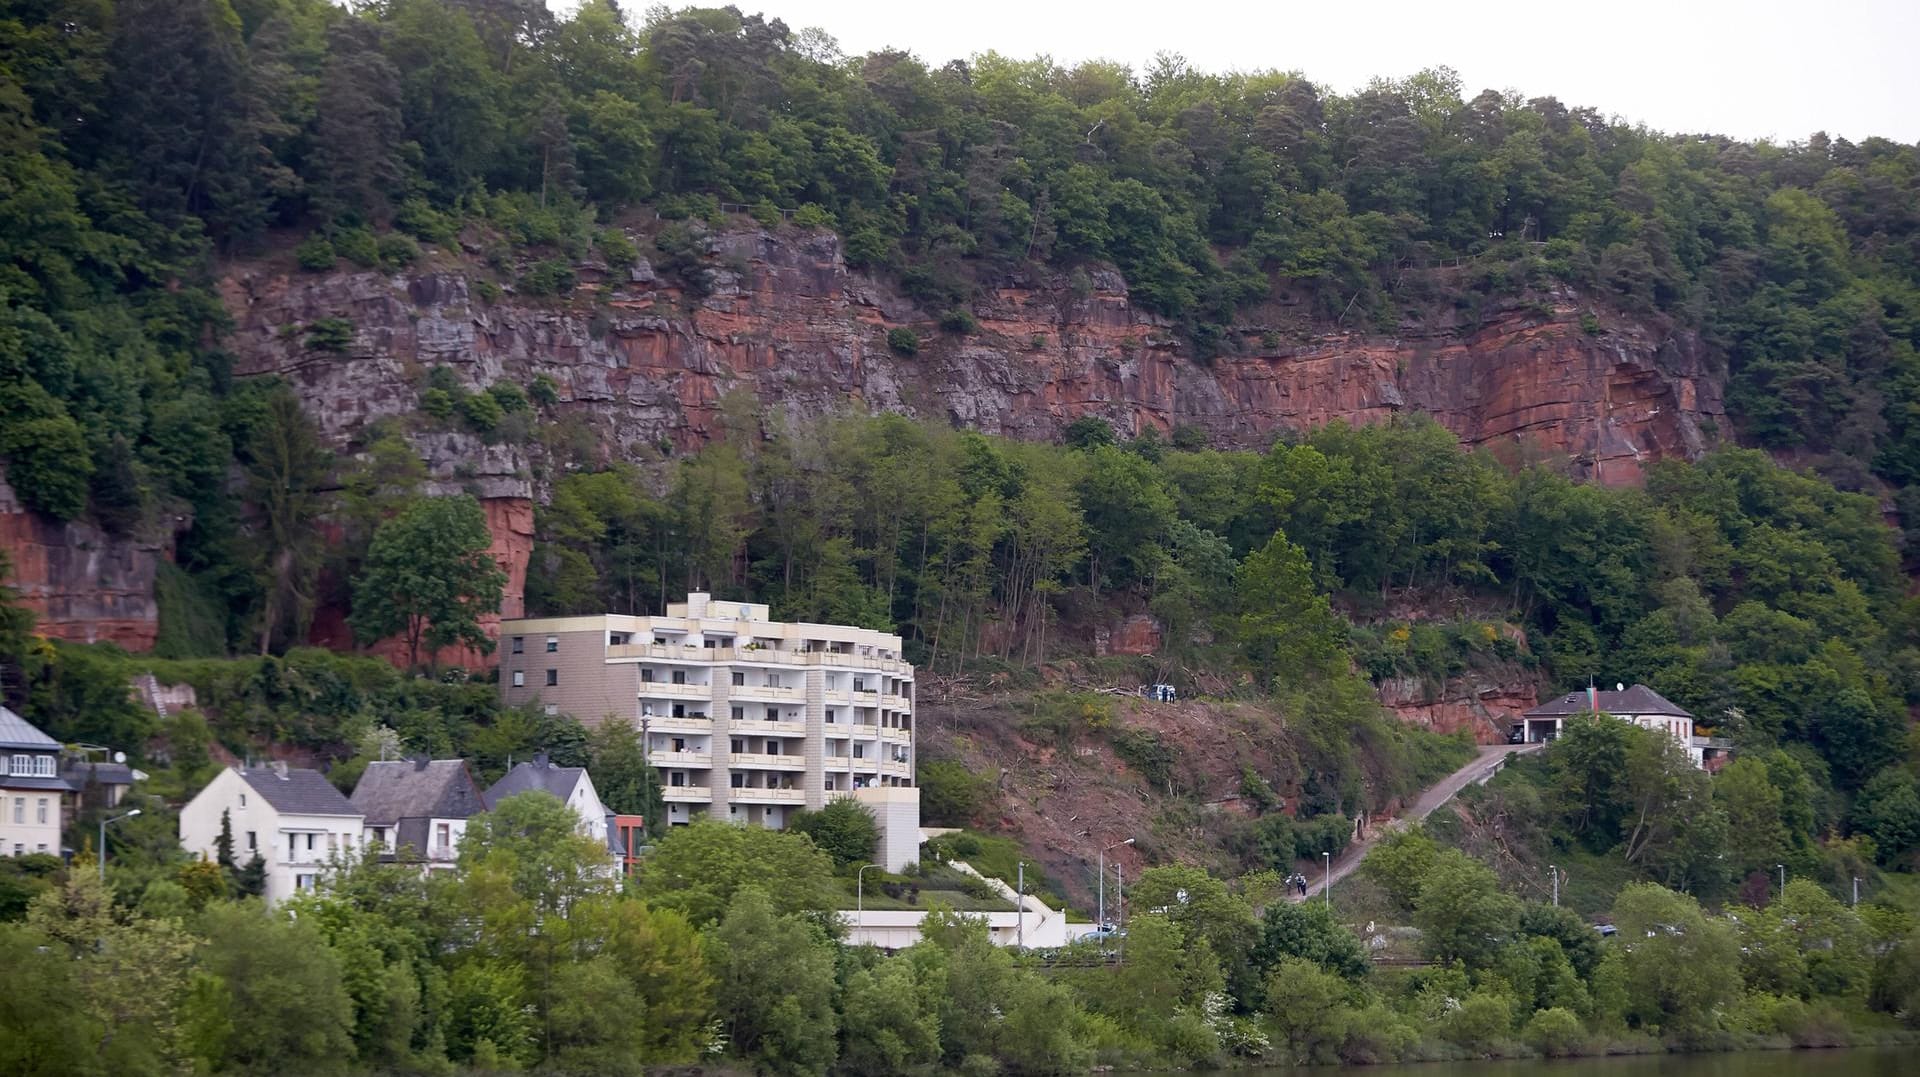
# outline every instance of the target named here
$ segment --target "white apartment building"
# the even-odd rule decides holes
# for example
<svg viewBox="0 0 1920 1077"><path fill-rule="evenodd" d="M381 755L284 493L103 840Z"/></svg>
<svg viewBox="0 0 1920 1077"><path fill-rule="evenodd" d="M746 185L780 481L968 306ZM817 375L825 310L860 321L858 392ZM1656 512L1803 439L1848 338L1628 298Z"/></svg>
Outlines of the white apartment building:
<svg viewBox="0 0 1920 1077"><path fill-rule="evenodd" d="M266 864L265 900L274 904L301 890L314 890L333 853L360 846L365 828L365 815L318 772L277 762L261 768L230 767L222 771L182 809L178 823L182 846L191 854L207 860L216 859L223 812L231 822L236 865L245 867L257 853Z"/></svg>
<svg viewBox="0 0 1920 1077"><path fill-rule="evenodd" d="M589 726L624 720L642 732L651 764L659 771L670 825L684 824L702 815L779 829L799 808L815 809L858 790L914 787L914 670L901 656L900 636L856 627L772 621L764 604L720 601L696 591L661 616L613 615L514 620L501 623L500 682L507 705L543 704L550 713L568 713Z"/></svg>

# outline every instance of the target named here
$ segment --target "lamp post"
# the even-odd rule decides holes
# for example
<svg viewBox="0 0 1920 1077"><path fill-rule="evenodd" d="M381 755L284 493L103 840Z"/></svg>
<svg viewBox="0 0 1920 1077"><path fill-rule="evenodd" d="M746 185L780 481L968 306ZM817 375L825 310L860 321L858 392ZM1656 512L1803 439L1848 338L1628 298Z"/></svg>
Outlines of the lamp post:
<svg viewBox="0 0 1920 1077"><path fill-rule="evenodd" d="M1331 856L1330 851L1323 851L1324 877L1323 892L1325 903L1331 905L1331 871L1330 862Z"/></svg>
<svg viewBox="0 0 1920 1077"><path fill-rule="evenodd" d="M1026 915L1026 910L1024 900L1024 861L1018 861L1017 866L1017 902L1016 906L1017 918L1016 924L1017 940L1016 946L1019 951L1024 952L1024 926Z"/></svg>
<svg viewBox="0 0 1920 1077"><path fill-rule="evenodd" d="M1107 851L1123 846L1132 845L1136 841L1132 836L1121 841L1113 843L1101 849L1098 858L1097 930L1106 931L1105 906L1105 879L1104 858Z"/></svg>
<svg viewBox="0 0 1920 1077"><path fill-rule="evenodd" d="M864 871L879 865L868 863L861 866L856 873L856 899L857 903L856 922L856 927L864 929L864 909L863 886Z"/></svg>
<svg viewBox="0 0 1920 1077"><path fill-rule="evenodd" d="M140 815L142 810L136 808L118 816L102 819L99 825L98 868L100 881L104 885L106 852L105 848L106 836L106 828L109 824Z"/></svg>
<svg viewBox="0 0 1920 1077"><path fill-rule="evenodd" d="M1851 899L1851 907L1857 909L1859 889L1860 877L1854 876L1851 879L1852 892Z"/></svg>
<svg viewBox="0 0 1920 1077"><path fill-rule="evenodd" d="M1786 880L1785 875L1786 870L1784 864L1776 865L1779 875L1779 883L1782 896L1784 896L1784 889Z"/></svg>
<svg viewBox="0 0 1920 1077"><path fill-rule="evenodd" d="M1552 905L1558 907L1559 887L1559 874L1556 865L1550 865L1549 868L1552 879Z"/></svg>

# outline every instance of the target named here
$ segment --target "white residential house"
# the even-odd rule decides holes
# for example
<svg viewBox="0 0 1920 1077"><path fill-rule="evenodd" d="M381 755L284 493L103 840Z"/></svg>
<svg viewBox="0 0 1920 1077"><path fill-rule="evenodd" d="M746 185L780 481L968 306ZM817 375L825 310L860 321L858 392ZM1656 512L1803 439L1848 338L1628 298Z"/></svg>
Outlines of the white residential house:
<svg viewBox="0 0 1920 1077"><path fill-rule="evenodd" d="M1522 714L1521 736L1527 744L1556 739L1563 731L1567 719L1579 714L1604 713L1648 730L1665 734L1684 750L1694 767L1715 772L1731 758L1731 743L1721 738L1696 736L1694 715L1643 684L1629 686L1619 685L1613 692L1595 689L1566 694Z"/></svg>
<svg viewBox="0 0 1920 1077"><path fill-rule="evenodd" d="M58 773L61 744L11 711L0 705L0 855L62 854L63 800L73 789L72 783Z"/></svg>
<svg viewBox="0 0 1920 1077"><path fill-rule="evenodd" d="M610 825L610 815L597 793L585 768L556 766L542 753L532 761L516 765L486 792L486 802L490 809L506 798L520 793L537 790L559 798L580 818L580 832L608 844L609 850L617 856L624 856L624 849L619 847L617 832Z"/></svg>
<svg viewBox="0 0 1920 1077"><path fill-rule="evenodd" d="M190 853L210 861L216 857L223 813L230 819L236 864L244 868L257 853L266 864L265 900L272 905L302 890L314 890L333 853L360 845L365 827L365 815L318 772L277 762L262 768L227 767L181 809L179 827L182 846Z"/></svg>
<svg viewBox="0 0 1920 1077"><path fill-rule="evenodd" d="M364 815L364 842L385 861L424 864L429 870L452 868L468 819L487 810L486 798L463 759L431 760L420 758L369 763L349 800Z"/></svg>

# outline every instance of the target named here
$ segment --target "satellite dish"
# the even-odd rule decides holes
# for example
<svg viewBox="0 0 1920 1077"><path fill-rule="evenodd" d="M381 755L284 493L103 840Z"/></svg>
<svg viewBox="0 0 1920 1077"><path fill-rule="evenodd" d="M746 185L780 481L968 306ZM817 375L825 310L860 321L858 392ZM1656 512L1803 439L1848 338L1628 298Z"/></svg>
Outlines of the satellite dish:
<svg viewBox="0 0 1920 1077"><path fill-rule="evenodd" d="M1623 692L1625 688L1624 684L1620 682L1616 682L1616 691Z"/></svg>
<svg viewBox="0 0 1920 1077"><path fill-rule="evenodd" d="M122 751L116 751L113 755L113 761L117 764L124 764L127 758L125 753Z"/></svg>

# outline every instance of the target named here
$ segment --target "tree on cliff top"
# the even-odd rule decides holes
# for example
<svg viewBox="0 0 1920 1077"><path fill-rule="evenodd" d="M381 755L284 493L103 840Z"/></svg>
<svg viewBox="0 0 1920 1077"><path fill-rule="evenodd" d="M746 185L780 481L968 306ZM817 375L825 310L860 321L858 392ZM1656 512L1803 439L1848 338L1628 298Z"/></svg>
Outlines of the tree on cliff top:
<svg viewBox="0 0 1920 1077"><path fill-rule="evenodd" d="M417 667L422 644L432 656L445 646L461 643L485 652L493 645L478 621L482 615L499 609L506 576L488 553L491 539L481 507L471 496L423 498L379 526L372 541L364 571L355 581L350 624L360 642L369 643L399 634L407 643L409 668Z"/></svg>

